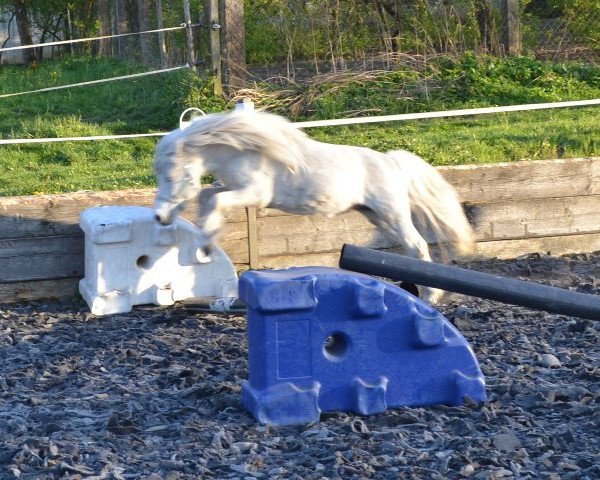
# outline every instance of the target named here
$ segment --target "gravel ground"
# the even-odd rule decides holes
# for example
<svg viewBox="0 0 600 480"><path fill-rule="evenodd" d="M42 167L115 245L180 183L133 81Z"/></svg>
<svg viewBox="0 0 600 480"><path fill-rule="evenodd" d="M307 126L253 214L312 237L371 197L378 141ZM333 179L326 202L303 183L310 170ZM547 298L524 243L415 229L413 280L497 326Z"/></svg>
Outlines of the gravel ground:
<svg viewBox="0 0 600 480"><path fill-rule="evenodd" d="M471 343L486 377L489 402L458 407L403 408L368 417L339 413L323 415L320 423L294 427L268 427L257 424L240 404L240 382L247 377L244 316L193 313L183 308L136 308L133 312L100 318L92 316L85 305L77 301L0 305L0 479L132 479L165 480L206 478L225 479L384 479L499 478L600 479L600 323L514 307L462 296L439 307ZM600 253L558 258L536 255L512 261L490 261L467 264L469 268L538 281L600 295Z"/></svg>

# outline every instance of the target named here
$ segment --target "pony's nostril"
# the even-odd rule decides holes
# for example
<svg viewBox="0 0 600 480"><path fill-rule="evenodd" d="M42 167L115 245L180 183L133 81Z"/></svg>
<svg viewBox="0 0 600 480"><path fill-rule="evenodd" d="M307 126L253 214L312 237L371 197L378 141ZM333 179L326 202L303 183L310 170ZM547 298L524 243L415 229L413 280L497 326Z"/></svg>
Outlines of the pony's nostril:
<svg viewBox="0 0 600 480"><path fill-rule="evenodd" d="M166 217L161 217L160 215L156 214L155 216L155 220L164 226L168 226L170 223Z"/></svg>

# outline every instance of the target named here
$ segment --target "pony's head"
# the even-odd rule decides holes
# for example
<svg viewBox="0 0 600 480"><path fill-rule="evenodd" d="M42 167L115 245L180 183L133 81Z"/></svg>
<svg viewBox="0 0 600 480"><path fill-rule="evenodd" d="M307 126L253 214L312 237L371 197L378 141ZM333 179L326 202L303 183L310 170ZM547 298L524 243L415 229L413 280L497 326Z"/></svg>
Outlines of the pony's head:
<svg viewBox="0 0 600 480"><path fill-rule="evenodd" d="M155 205L156 218L164 225L170 224L186 202L199 193L201 175L207 170L214 174L217 178L226 182L237 182L231 172L236 171L235 175L242 175L231 161L260 156L261 161L281 164L294 174L304 167L304 151L305 135L284 118L264 112L230 112L208 115L195 120L183 130L178 129L170 133L158 142L155 153L155 171L158 183L158 190Z"/></svg>
<svg viewBox="0 0 600 480"><path fill-rule="evenodd" d="M154 169L157 180L157 191L154 208L156 219L163 225L171 224L176 215L183 209L187 201L197 196L200 188L200 178L203 172L201 163L195 161L187 156L182 155L182 141L179 134L180 130L175 130L159 141L156 147Z"/></svg>

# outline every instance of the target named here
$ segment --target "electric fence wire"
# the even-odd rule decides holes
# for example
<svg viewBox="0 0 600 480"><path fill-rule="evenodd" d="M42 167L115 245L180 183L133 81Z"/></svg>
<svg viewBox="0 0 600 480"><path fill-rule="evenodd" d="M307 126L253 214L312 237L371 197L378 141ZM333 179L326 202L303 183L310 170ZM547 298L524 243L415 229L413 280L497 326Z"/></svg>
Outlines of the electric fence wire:
<svg viewBox="0 0 600 480"><path fill-rule="evenodd" d="M0 48L0 52L37 48L86 42L125 37L130 36L147 34L164 32L177 30L201 26L201 24L188 24L182 23L180 26L136 32L131 32L119 34L83 38L79 39L62 40L37 44L22 45L10 47Z"/></svg>
<svg viewBox="0 0 600 480"><path fill-rule="evenodd" d="M34 90L17 92L0 95L0 98L5 98L30 94L60 90L109 82L135 78L152 75L161 74L178 70L190 68L190 64L185 64L185 65L163 69L149 71L102 79L94 80L71 84L62 85L53 87L48 87L40 89Z"/></svg>

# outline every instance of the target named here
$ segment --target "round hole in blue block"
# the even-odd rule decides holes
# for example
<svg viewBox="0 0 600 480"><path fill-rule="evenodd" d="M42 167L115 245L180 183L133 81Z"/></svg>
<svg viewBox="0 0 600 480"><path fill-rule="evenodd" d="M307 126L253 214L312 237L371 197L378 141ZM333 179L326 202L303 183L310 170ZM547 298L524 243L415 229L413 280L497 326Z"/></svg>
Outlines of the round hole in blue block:
<svg viewBox="0 0 600 480"><path fill-rule="evenodd" d="M350 345L350 339L345 333L341 332L334 332L327 337L324 344L324 352L326 357L330 360L335 361L339 361L343 359L347 353L349 349Z"/></svg>
<svg viewBox="0 0 600 480"><path fill-rule="evenodd" d="M136 263L137 267L143 270L145 270L149 269L151 265L151 261L149 256L145 255L141 255L136 261Z"/></svg>

